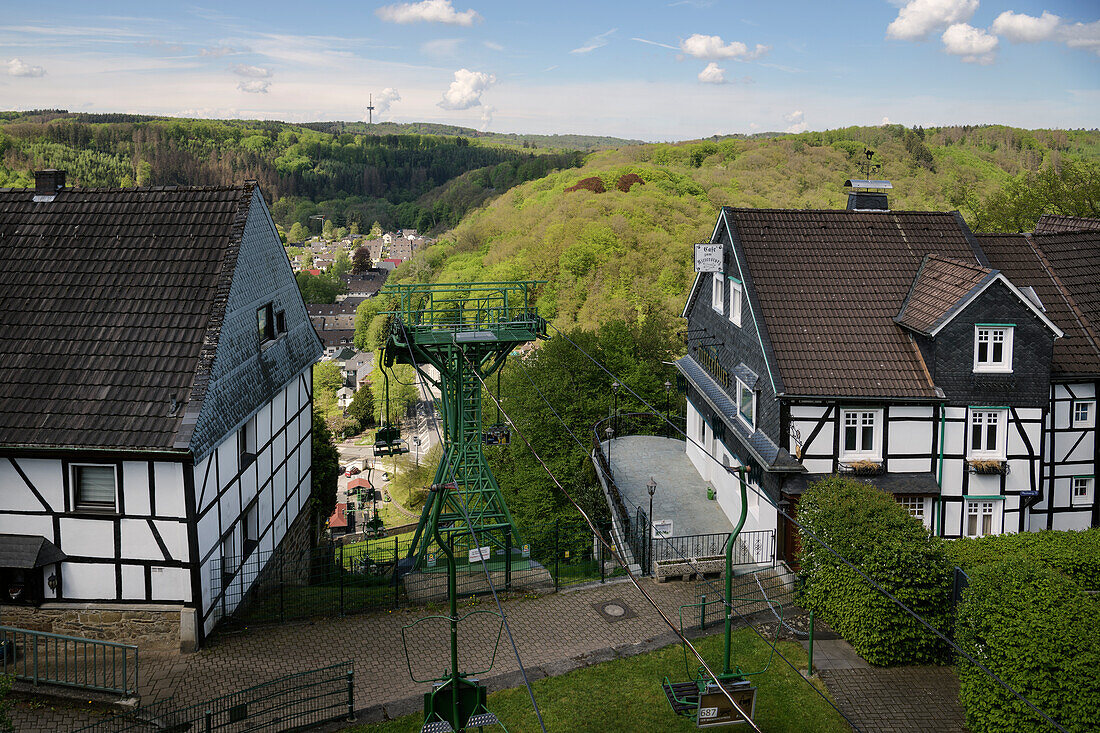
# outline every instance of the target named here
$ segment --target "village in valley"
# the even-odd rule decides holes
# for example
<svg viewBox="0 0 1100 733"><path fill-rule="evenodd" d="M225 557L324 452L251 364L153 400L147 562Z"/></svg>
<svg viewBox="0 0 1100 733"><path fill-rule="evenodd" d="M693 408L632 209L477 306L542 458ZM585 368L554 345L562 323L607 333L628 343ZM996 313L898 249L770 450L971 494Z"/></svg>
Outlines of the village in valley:
<svg viewBox="0 0 1100 733"><path fill-rule="evenodd" d="M89 8L64 0L52 15L27 5L0 23L0 161L0 731L421 733L686 731L712 727L785 733L1095 731L1100 717L1100 130L1096 129L1100 24L1093 6L1067 1L1053 13L1030 0L901 0L861 10L738 8L691 2L635 10L593 7L584 21L563 9L435 0L335 7L290 22L278 3L244 24L240 8ZM836 47L867 48L883 65L837 58Z"/></svg>

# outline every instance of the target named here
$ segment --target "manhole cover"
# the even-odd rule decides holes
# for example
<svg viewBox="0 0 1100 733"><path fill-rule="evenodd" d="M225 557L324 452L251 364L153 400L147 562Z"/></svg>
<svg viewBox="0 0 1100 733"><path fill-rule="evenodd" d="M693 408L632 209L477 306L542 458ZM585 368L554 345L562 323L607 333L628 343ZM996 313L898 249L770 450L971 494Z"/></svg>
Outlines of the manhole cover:
<svg viewBox="0 0 1100 733"><path fill-rule="evenodd" d="M609 601L593 603L592 606L607 622L613 622L637 616L622 599L613 599Z"/></svg>

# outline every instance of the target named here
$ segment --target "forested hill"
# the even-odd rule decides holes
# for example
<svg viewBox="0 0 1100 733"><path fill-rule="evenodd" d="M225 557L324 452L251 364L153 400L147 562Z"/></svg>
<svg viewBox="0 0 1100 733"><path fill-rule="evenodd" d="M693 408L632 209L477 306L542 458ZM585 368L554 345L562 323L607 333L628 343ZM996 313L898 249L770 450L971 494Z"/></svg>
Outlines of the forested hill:
<svg viewBox="0 0 1100 733"><path fill-rule="evenodd" d="M360 122L328 122L324 123L306 123L303 127L331 133L352 132L377 135L390 134L417 134L462 136L484 142L522 147L564 151L578 150L586 152L645 143L641 140L618 138L614 137L572 134L557 134L553 135L501 133L436 123L403 123L383 122L371 124Z"/></svg>
<svg viewBox="0 0 1100 733"><path fill-rule="evenodd" d="M518 186L470 215L423 256L399 268L393 277L443 281L545 279L538 296L539 310L562 328L576 324L589 329L616 319L635 324L655 317L667 323L670 336L693 279L692 245L709 238L720 206L837 209L846 206L845 178L861 177L859 165L870 148L884 168L874 176L891 179L890 207L899 210L960 210L974 231L1029 231L1043 212L1100 217L1100 131L1030 131L998 126L913 129L889 125L787 135L765 139L730 139L636 146L589 155L583 168L560 171Z"/></svg>
<svg viewBox="0 0 1100 733"><path fill-rule="evenodd" d="M574 166L581 161L579 152L550 153L482 143L463 136L326 132L278 122L197 120L111 115L70 114L57 111L37 113L0 113L0 186L27 186L33 183L33 170L52 167L67 170L72 183L87 186L176 185L218 185L254 178L273 203L272 210L278 224L287 228L296 221L308 225L319 214L341 226L355 221L365 230L376 220L387 228L414 227L425 231L455 224L471 208L522 181L538 178L557 168Z"/></svg>

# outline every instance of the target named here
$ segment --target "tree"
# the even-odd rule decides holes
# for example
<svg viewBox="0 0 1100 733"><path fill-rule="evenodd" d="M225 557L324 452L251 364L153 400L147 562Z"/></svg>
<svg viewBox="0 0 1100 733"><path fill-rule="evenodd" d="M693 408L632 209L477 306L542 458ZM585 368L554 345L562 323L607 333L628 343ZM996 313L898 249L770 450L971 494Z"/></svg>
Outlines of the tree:
<svg viewBox="0 0 1100 733"><path fill-rule="evenodd" d="M313 257L312 253L308 251L304 253L302 265L303 269L311 269L313 266Z"/></svg>
<svg viewBox="0 0 1100 733"><path fill-rule="evenodd" d="M369 382L361 387L354 395L352 400L347 409L348 416L357 420L361 429L372 427L375 423L373 412L374 400Z"/></svg>
<svg viewBox="0 0 1100 733"><path fill-rule="evenodd" d="M309 238L308 230L299 222L294 222L289 231L288 236L288 241L292 243L298 243L303 242Z"/></svg>
<svg viewBox="0 0 1100 733"><path fill-rule="evenodd" d="M315 365L313 373L313 379L315 387L315 392L324 394L335 398L337 392L343 384L343 377L339 366L333 361L325 361Z"/></svg>
<svg viewBox="0 0 1100 733"><path fill-rule="evenodd" d="M353 264L353 273L360 274L370 269L372 263L369 248L364 245L357 248L353 254L352 260Z"/></svg>
<svg viewBox="0 0 1100 733"><path fill-rule="evenodd" d="M369 235L372 239L381 237L383 235L383 231L379 221L375 221L372 225Z"/></svg>
<svg viewBox="0 0 1100 733"><path fill-rule="evenodd" d="M352 221L349 227L349 231L350 235L354 236L358 236L360 233L360 229L358 221Z"/></svg>
<svg viewBox="0 0 1100 733"><path fill-rule="evenodd" d="M311 503L318 517L325 518L331 516L336 504L336 493L339 471L339 455L332 436L323 418L314 410L312 414L311 459Z"/></svg>
<svg viewBox="0 0 1100 733"><path fill-rule="evenodd" d="M328 271L333 277L337 279L341 278L351 270L352 266L351 261L345 251L341 251L337 254L332 266Z"/></svg>
<svg viewBox="0 0 1100 733"><path fill-rule="evenodd" d="M322 228L322 236L328 240L332 240L335 235L335 227L331 219L325 218Z"/></svg>

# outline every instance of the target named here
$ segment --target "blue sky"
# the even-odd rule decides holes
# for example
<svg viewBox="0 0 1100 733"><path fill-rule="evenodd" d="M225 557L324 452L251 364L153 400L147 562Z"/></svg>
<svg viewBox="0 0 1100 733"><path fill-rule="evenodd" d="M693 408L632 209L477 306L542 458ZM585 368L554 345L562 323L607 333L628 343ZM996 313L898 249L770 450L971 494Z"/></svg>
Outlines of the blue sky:
<svg viewBox="0 0 1100 733"><path fill-rule="evenodd" d="M1096 127L1100 121L1100 3L1017 0L882 0L763 3L686 0L659 2L499 2L495 0L423 0L416 2L237 2L219 5L147 2L0 2L0 109L55 108L85 111L295 120L364 120L367 95L374 95L375 120L443 122L505 132L600 134L654 140L675 140L738 132L815 129L894 122L910 125L1001 123L1027 127Z"/></svg>

